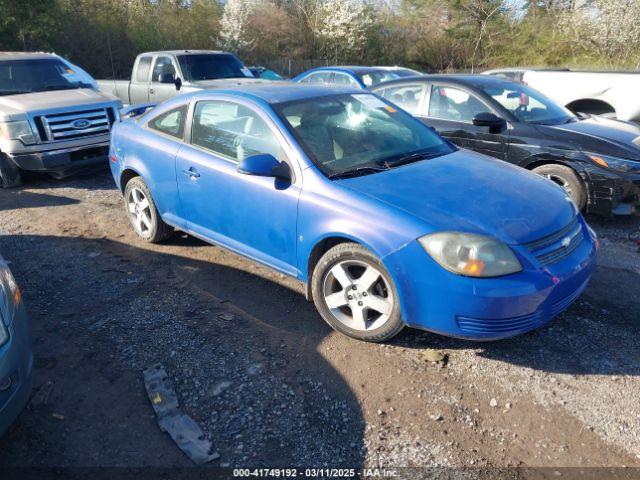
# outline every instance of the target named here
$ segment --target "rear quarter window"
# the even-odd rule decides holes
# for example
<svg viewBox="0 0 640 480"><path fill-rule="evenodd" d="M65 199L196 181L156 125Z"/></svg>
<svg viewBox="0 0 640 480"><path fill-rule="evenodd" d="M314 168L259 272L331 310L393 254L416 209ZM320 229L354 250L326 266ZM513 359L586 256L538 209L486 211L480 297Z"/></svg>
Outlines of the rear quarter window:
<svg viewBox="0 0 640 480"><path fill-rule="evenodd" d="M139 61L137 67L135 78L136 82L144 83L148 81L151 64L151 57L142 57Z"/></svg>

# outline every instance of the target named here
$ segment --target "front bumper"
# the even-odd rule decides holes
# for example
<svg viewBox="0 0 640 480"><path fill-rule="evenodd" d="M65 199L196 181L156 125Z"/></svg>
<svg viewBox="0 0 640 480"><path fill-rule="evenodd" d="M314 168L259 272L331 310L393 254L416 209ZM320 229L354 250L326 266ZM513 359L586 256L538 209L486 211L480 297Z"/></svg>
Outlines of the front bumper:
<svg viewBox="0 0 640 480"><path fill-rule="evenodd" d="M25 406L30 396L32 383L33 359L29 321L23 306L21 304L16 311L13 321L9 327L9 341L0 347L0 385L5 385L10 381L10 386L4 390L0 391L0 435L2 435L18 416Z"/></svg>
<svg viewBox="0 0 640 480"><path fill-rule="evenodd" d="M627 215L635 213L640 213L640 175L627 175L595 168L584 172L583 177L588 187L588 202L585 210L589 213L608 216L615 215Z"/></svg>
<svg viewBox="0 0 640 480"><path fill-rule="evenodd" d="M572 253L558 262L543 268L526 247L518 246L513 249L523 265L523 272L502 277L482 279L460 276L447 271L434 261L416 241L383 259L394 279L399 294L404 322L412 327L431 331L449 336L474 340L494 340L511 337L540 327L570 306L584 290L595 267L596 245L588 233L584 223L580 220L584 239Z"/></svg>
<svg viewBox="0 0 640 480"><path fill-rule="evenodd" d="M15 164L20 170L52 173L58 176L62 177L82 169L99 164L106 164L108 160L109 142L101 142L86 145L40 152L20 153L10 153L6 154L9 160Z"/></svg>

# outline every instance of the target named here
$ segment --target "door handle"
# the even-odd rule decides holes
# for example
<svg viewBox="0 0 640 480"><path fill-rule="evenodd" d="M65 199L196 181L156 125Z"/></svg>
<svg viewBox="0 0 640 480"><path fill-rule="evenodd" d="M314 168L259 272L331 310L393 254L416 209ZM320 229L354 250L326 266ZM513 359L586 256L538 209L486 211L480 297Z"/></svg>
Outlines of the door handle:
<svg viewBox="0 0 640 480"><path fill-rule="evenodd" d="M191 168L182 170L183 173L193 179L201 177L200 176L200 175L194 167L189 167Z"/></svg>
<svg viewBox="0 0 640 480"><path fill-rule="evenodd" d="M150 88L149 91L150 94L154 94L155 92L156 91L152 88Z"/></svg>

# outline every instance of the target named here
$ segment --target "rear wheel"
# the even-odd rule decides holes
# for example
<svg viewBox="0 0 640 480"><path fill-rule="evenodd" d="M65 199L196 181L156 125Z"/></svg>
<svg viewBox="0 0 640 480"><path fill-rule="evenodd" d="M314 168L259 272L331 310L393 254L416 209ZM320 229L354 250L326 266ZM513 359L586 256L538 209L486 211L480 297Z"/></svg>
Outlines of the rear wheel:
<svg viewBox="0 0 640 480"><path fill-rule="evenodd" d="M158 243L169 237L173 232L173 228L163 221L158 212L150 192L143 180L139 177L134 177L126 184L124 196L124 201L127 214L130 221L137 235L144 240L151 243Z"/></svg>
<svg viewBox="0 0 640 480"><path fill-rule="evenodd" d="M566 166L555 164L547 164L535 168L531 171L547 178L562 187L567 193L581 211L586 205L587 195L585 187L582 181L574 170Z"/></svg>
<svg viewBox="0 0 640 480"><path fill-rule="evenodd" d="M340 332L357 339L373 342L380 342L391 338L401 331L404 325L402 321L398 294L392 280L387 271L378 258L362 246L354 243L343 243L334 247L324 254L315 267L312 277L312 290L314 302L319 312L331 327Z"/></svg>

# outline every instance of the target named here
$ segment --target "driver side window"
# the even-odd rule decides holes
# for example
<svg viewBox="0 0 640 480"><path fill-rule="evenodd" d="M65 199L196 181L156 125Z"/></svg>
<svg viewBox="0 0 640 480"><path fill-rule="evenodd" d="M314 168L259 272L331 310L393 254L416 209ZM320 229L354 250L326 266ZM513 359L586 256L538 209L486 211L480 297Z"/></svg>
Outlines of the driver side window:
<svg viewBox="0 0 640 480"><path fill-rule="evenodd" d="M193 121L191 143L223 156L235 162L240 162L246 157L258 154L270 154L282 161L284 156L278 139L268 125L256 112L245 106L231 102L223 101L201 101L196 104Z"/></svg>
<svg viewBox="0 0 640 480"><path fill-rule="evenodd" d="M432 88L429 105L428 117L438 119L470 123L472 122L474 117L480 113L489 112L490 110L484 103L475 96L465 91L455 88L435 85Z"/></svg>
<svg viewBox="0 0 640 480"><path fill-rule="evenodd" d="M176 71L171 58L165 56L161 56L156 58L152 74L151 82L162 83L163 79L166 75L172 75L175 79Z"/></svg>

